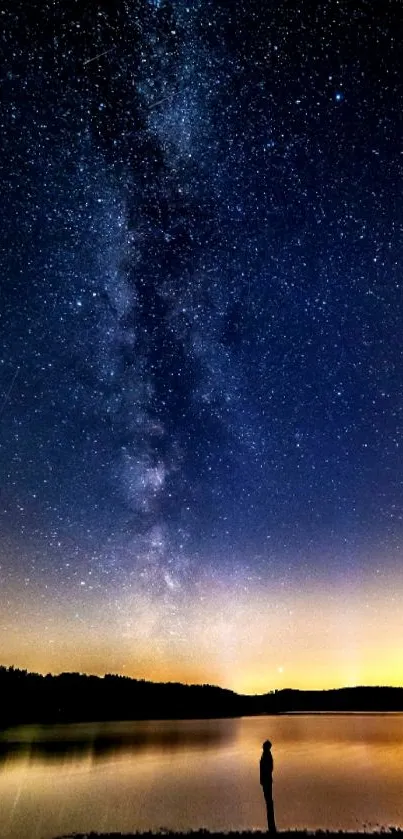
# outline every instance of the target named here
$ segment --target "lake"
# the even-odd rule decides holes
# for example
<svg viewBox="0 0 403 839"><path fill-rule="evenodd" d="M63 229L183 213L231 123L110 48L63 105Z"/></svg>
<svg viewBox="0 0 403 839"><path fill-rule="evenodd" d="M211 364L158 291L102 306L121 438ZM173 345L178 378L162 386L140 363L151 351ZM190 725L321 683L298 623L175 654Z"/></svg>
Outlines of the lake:
<svg viewBox="0 0 403 839"><path fill-rule="evenodd" d="M182 830L204 827L214 830L265 829L264 801L259 783L259 762L262 740L272 739L274 762L274 802L278 828L376 829L380 825L403 825L403 714L322 714L216 720L140 722L19 727L0 733L0 839L45 839L72 832L145 830L163 828Z"/></svg>

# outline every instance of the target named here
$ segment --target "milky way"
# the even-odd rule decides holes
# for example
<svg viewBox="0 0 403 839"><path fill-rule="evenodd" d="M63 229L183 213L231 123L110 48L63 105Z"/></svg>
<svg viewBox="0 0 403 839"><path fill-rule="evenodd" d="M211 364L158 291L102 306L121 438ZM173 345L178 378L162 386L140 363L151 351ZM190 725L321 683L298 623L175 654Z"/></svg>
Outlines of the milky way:
<svg viewBox="0 0 403 839"><path fill-rule="evenodd" d="M1 542L0 561L5 599L0 631L7 662L60 670L72 665L100 672L113 668L136 675L177 675L259 687L283 684L283 661L268 648L319 650L334 663L322 681L397 679L395 658L386 673L367 673L362 661L402 587L402 212L401 61L396 28L403 15L400 2L364 2L284 3L130 0L113 3L9 2L4 7L1 128L4 150L0 164L3 187L0 395ZM350 642L339 628L338 644L328 639L335 613L348 598L354 666L348 673L335 664ZM304 610L311 597L317 605L309 615L312 637L301 642ZM28 633L43 640L41 658L35 657ZM298 652L284 679L296 682ZM396 640L403 627L394 622L391 633ZM240 667L251 670L242 682Z"/></svg>

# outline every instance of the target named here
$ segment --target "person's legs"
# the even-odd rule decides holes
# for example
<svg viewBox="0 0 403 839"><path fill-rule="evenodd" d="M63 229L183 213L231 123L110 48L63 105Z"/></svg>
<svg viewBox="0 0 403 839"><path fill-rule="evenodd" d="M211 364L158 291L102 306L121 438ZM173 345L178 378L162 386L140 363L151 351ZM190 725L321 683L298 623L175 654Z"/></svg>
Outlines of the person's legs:
<svg viewBox="0 0 403 839"><path fill-rule="evenodd" d="M274 805L272 795L272 793L268 791L265 795L266 806L267 814L267 818L268 832L272 833L276 833L276 827L274 813Z"/></svg>

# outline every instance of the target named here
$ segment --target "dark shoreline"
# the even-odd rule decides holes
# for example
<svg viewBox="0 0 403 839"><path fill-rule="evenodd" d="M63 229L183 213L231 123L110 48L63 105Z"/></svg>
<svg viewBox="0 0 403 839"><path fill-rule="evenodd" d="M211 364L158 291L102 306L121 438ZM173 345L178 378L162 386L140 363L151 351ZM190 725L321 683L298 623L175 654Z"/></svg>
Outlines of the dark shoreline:
<svg viewBox="0 0 403 839"><path fill-rule="evenodd" d="M97 833L99 832L65 834L54 839L152 839L163 836L169 839L184 839L189 836L193 839L239 839L262 839L269 836L267 832L259 830L218 832L202 829L186 832L173 832L161 829L161 831L157 831L126 833ZM403 828L391 826L379 827L378 831L350 831L342 830L336 831L317 829L319 830L291 830L277 831L279 836L292 839L307 839L307 837L314 837L330 839L343 836L350 837L383 837L388 836L403 837Z"/></svg>
<svg viewBox="0 0 403 839"><path fill-rule="evenodd" d="M76 673L47 674L43 675L0 665L0 694L2 698L0 728L29 723L45 724L165 719L169 720L235 718L250 716L265 716L282 714L403 712L403 687L378 686L361 686L322 690L280 689L260 695L242 695L214 685L195 685L167 682L151 682L114 674L99 676Z"/></svg>

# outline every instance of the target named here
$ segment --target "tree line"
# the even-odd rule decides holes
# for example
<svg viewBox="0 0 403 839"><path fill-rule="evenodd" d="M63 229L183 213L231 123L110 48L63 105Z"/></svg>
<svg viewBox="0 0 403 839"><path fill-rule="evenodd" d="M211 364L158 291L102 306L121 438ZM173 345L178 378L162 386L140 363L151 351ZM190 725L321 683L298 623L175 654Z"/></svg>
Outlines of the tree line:
<svg viewBox="0 0 403 839"><path fill-rule="evenodd" d="M319 691L309 691L286 689L255 696L246 696L212 685L188 685L177 683L158 683L111 674L103 676L88 675L75 672L43 675L16 668L0 666L0 726L4 727L22 722L56 722L118 720L234 717L261 714L326 711L403 711L403 687L358 687Z"/></svg>

